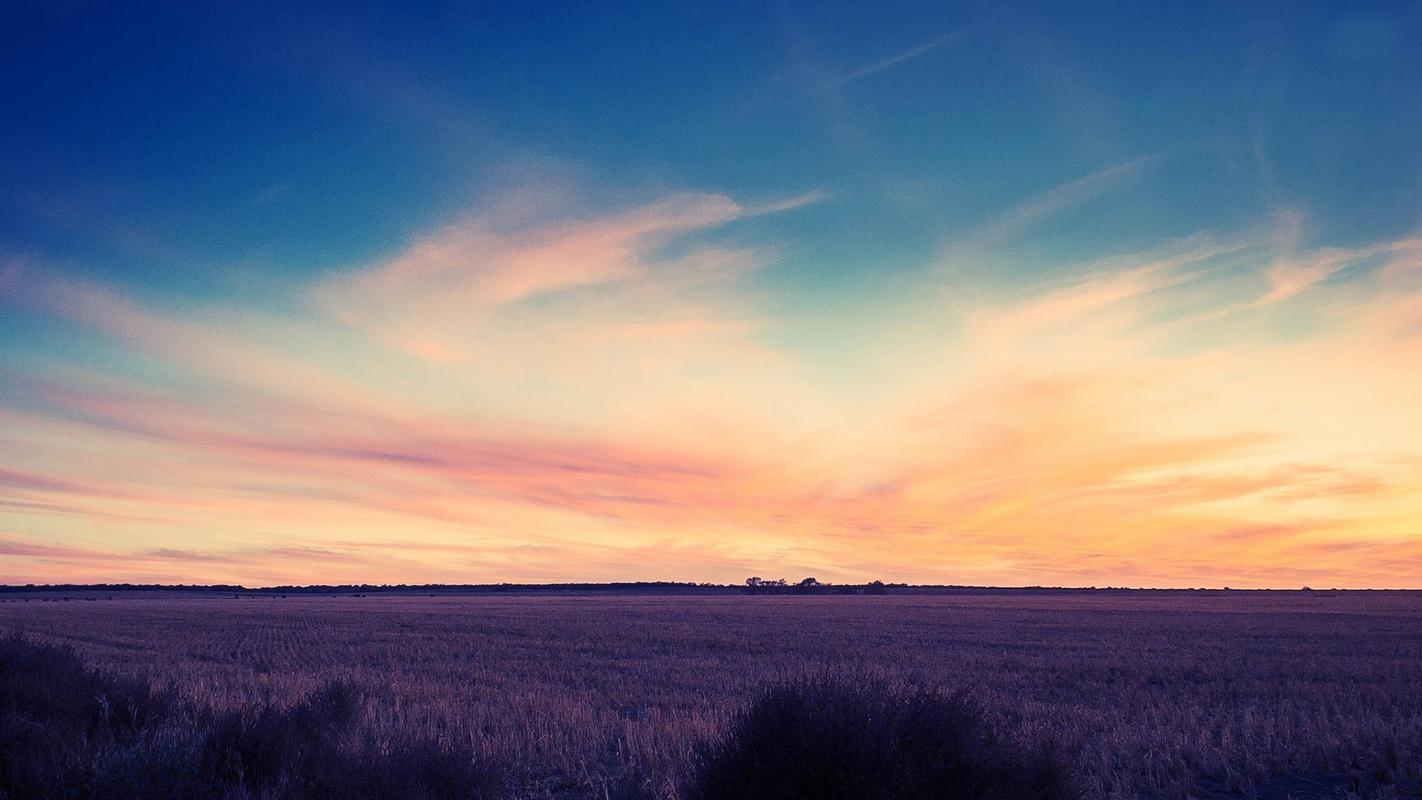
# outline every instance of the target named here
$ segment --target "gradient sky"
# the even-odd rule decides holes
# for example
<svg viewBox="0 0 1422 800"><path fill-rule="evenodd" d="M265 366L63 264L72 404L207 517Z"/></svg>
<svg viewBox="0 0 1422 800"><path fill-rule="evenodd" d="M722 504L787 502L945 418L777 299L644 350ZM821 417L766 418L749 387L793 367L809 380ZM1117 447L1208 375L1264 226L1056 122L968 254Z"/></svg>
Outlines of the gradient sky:
<svg viewBox="0 0 1422 800"><path fill-rule="evenodd" d="M378 5L56 3L6 7L0 38L0 582L444 582L787 578L1042 585L1422 587L1422 23L1419 3L702 4L421 4L417 15Z"/></svg>

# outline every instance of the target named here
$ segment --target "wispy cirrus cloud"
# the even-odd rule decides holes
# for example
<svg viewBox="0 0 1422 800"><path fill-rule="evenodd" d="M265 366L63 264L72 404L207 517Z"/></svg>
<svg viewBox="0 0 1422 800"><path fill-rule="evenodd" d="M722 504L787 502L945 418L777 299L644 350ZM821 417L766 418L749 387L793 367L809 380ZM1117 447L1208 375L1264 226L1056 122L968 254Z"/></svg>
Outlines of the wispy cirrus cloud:
<svg viewBox="0 0 1422 800"><path fill-rule="evenodd" d="M1022 201L983 226L969 237L970 241L985 244L997 243L1018 236L1041 221L1061 212L1086 202L1137 175L1162 157L1158 153L1125 161L1048 189Z"/></svg>
<svg viewBox="0 0 1422 800"><path fill-rule="evenodd" d="M967 40L974 33L974 28L962 28L919 43L902 51L857 67L837 77L832 78L821 84L820 91L824 92L837 90L849 85L949 46L959 44Z"/></svg>

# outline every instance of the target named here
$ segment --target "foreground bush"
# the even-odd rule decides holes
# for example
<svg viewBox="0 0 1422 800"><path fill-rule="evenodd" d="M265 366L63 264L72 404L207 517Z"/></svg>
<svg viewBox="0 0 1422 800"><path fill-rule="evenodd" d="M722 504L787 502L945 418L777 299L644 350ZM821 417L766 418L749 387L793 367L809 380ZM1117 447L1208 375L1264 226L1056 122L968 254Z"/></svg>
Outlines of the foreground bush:
<svg viewBox="0 0 1422 800"><path fill-rule="evenodd" d="M1048 754L1007 745L966 698L919 690L897 690L876 684L856 685L821 679L794 682L769 690L736 719L724 737L704 747L685 794L688 800L768 800L772 798L814 798L825 800L1067 800L1079 797L1067 768Z"/></svg>
<svg viewBox="0 0 1422 800"><path fill-rule="evenodd" d="M360 713L360 696L348 686L333 683L287 710L263 707L214 713L180 704L171 693L153 693L144 682L120 680L91 671L70 649L37 644L14 635L0 641L0 800L183 798L189 800L291 799L370 800L405 798L432 800L495 800L506 795L503 775L486 761L420 741L398 742L383 751L344 744L343 735Z"/></svg>
<svg viewBox="0 0 1422 800"><path fill-rule="evenodd" d="M81 769L90 750L100 748L111 750L137 743L146 731L168 717L176 704L171 693L153 693L145 682L115 679L92 672L69 649L32 643L15 634L0 639L0 798L41 797L44 793L59 794L77 769Z"/></svg>

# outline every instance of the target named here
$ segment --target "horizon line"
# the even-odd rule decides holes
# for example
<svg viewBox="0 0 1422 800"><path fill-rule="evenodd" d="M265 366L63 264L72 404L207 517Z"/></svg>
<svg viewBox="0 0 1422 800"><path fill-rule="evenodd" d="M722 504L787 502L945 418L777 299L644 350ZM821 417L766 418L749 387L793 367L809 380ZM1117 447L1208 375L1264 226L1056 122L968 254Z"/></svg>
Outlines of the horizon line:
<svg viewBox="0 0 1422 800"><path fill-rule="evenodd" d="M142 590L200 591L205 590L230 592L361 590L430 590L513 589L620 588L653 587L695 589L749 589L746 583L723 583L671 580L639 580L635 581L564 581L539 583L519 582L469 583L353 583L331 584L274 584L251 586L242 584L198 583L188 584L120 582L112 583L66 583L26 584L0 583L0 593L27 591ZM878 583L888 589L923 589L985 591L1052 591L1075 592L1107 591L1210 592L1422 592L1422 587L1278 586L1235 587L1230 585L1178 587L1160 586L999 585L910 583L887 581L834 583L818 581L810 587L788 582L784 584L766 583L756 588L810 588L865 587Z"/></svg>

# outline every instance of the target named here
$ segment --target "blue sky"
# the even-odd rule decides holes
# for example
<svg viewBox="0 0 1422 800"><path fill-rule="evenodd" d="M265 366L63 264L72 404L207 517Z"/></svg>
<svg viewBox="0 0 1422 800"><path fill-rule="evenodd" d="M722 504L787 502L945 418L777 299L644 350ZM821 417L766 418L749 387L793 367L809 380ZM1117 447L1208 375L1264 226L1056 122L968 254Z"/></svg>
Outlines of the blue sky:
<svg viewBox="0 0 1422 800"><path fill-rule="evenodd" d="M598 439L617 452L640 436L669 461L764 466L763 453L704 451L673 436L624 430L621 408L645 402L668 431L707 423L694 397L730 397L716 426L748 439L767 419L877 429L884 463L864 478L848 441L836 443L813 478L774 471L781 505L797 507L825 486L904 486L927 468L901 449L903 410L929 397L978 414L988 379L973 372L1002 329L990 319L1051 319L1052 300L1132 297L1131 320L1106 333L1089 313L1067 331L1099 358L1072 378L1165 367L1171 357L1217 357L1314 342L1315 356L1263 350L1249 357L1295 368L1355 347L1379 374L1414 351L1391 349L1398 335L1366 328L1365 315L1412 291L1407 262L1422 208L1422 32L1422 3L754 4L420 4L131 4L74 2L9 9L0 32L0 186L0 366L11 378L0 400L21 426L0 448L15 493L62 493L55 475L15 477L32 458L68 474L99 453L136 476L160 469L93 430L94 408L49 413L57 380L91 401L100 387L158 393L223 429L248 424L212 405L223 392L275 392L202 369L243 346L273 351L246 362L308 407L324 403L280 357L360 385L420 389L460 435ZM781 546L704 556L718 576L786 561L823 574L912 570L925 579L952 577L922 560L961 539L984 580L1050 580L1010 525L968 541L912 491L901 502L942 534L930 547L899 529L873 557L731 511L736 504L705 487L714 522L628 518L695 552L708 528L779 532ZM27 495L0 524L0 540L93 553L117 547L94 523L124 493L111 486L81 508ZM686 395L644 386L619 398L555 357L655 330L687 339L674 354L627 348L585 356L607 375L668 368ZM210 539L215 553L259 553L277 533L254 522L217 531L164 516L165 536ZM1217 454L1255 476L1337 455L1296 430L1275 456ZM1121 556L1110 576L1179 584L1214 572L1180 563L1153 572L1101 541L1081 549ZM1302 565L1330 528L1312 511L1272 542ZM552 521L564 553L595 541L643 542L578 519ZM1400 535L1392 495L1364 509L1329 511ZM1134 464L1131 472L1069 484L1084 495L1183 466ZM182 491L228 492L243 475L215 470L209 483L142 501L168 511ZM1407 441L1398 452L1369 451L1360 472L1390 474L1415 454ZM1112 349L1181 319L1206 323L1161 334L1148 355ZM1188 277L1143 279L1118 296L1103 287L1155 269L1186 270ZM290 578L256 556L223 576ZM511 513L487 526L503 547L522 546ZM1359 398L1315 413L1383 417ZM169 457L223 460L183 437ZM596 398L580 409L545 397L582 388ZM1219 375L1182 391L1235 397ZM323 476L323 497L360 495L338 476ZM468 491L517 504L488 476ZM636 560L609 556L596 575L622 576ZM1137 405L1157 434L1184 424ZM396 525L413 544L455 535ZM283 436L318 438L296 414ZM1042 356L1043 380L1057 380L1062 362ZM541 568L511 559L509 572L539 577ZM1211 419L1246 418L1224 400ZM1024 371L1013 350L992 364ZM1251 392L1281 391L1295 372ZM47 570L83 561L51 554ZM140 552L175 552L167 538Z"/></svg>
<svg viewBox="0 0 1422 800"><path fill-rule="evenodd" d="M1314 237L1330 245L1393 236L1414 226L1422 184L1422 100L1415 88L1422 70L1416 5L1298 4L1142 8L1141 4L896 6L867 14L855 6L626 6L614 14L577 5L525 8L430 4L418 17L376 4L222 9L79 3L13 12L4 44L7 71L4 182L12 188L1 232L9 249L81 261L137 284L221 291L189 266L194 258L223 271L319 271L389 252L431 221L447 217L526 169L635 197L668 186L769 197L804 188L832 192L835 200L789 223L801 266L813 262L812 275L787 265L786 281L855 280L865 251L876 254L875 271L908 268L930 259L943 242L1063 184L1142 158L1155 159L1065 213L1020 232L1023 252L1084 254L1249 219L1287 205L1319 219Z"/></svg>

